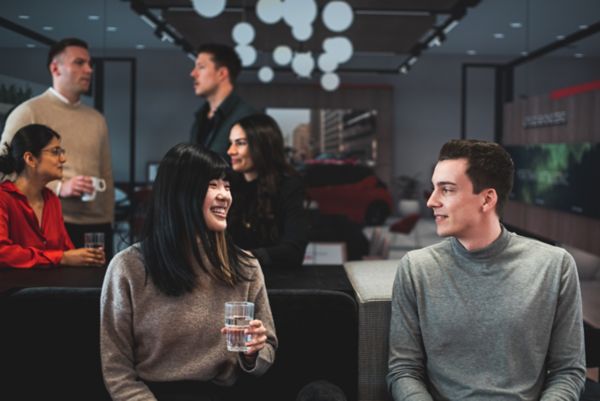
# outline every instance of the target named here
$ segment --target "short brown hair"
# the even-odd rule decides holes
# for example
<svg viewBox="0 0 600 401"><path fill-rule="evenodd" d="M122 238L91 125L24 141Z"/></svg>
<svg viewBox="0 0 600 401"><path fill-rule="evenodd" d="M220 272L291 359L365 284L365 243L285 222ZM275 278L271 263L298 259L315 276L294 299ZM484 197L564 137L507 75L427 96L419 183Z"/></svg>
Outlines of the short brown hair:
<svg viewBox="0 0 600 401"><path fill-rule="evenodd" d="M197 48L197 54L206 53L211 55L211 58L217 67L225 67L228 71L231 84L234 84L242 68L242 66L240 58L236 51L231 47L226 45L215 43L206 43Z"/></svg>
<svg viewBox="0 0 600 401"><path fill-rule="evenodd" d="M495 209L500 216L504 206L512 189L514 173L514 164L509 154L497 143L479 140L460 140L452 140L444 144L439 154L438 161L460 159L466 159L468 163L466 174L470 179L473 185L474 193L478 193L487 188L494 188L499 198Z"/></svg>
<svg viewBox="0 0 600 401"><path fill-rule="evenodd" d="M64 51L68 46L74 46L83 48L88 49L88 46L86 42L80 39L76 38L65 38L53 44L50 48L48 53L47 64L48 69L55 57Z"/></svg>

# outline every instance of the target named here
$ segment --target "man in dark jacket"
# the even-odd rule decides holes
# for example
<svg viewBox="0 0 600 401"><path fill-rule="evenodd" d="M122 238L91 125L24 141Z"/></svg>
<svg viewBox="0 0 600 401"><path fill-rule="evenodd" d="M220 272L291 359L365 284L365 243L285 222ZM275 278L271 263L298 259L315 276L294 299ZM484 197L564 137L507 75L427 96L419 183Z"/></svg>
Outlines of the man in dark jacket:
<svg viewBox="0 0 600 401"><path fill-rule="evenodd" d="M196 112L191 134L191 142L201 144L221 155L228 161L227 151L229 144L229 133L231 128L239 119L255 113L254 109L243 101L234 91L234 83L241 69L241 62L239 56L231 47L218 44L205 44L198 49L198 53L194 67L190 74L194 81L194 90L196 95L204 97L206 101L202 107Z"/></svg>

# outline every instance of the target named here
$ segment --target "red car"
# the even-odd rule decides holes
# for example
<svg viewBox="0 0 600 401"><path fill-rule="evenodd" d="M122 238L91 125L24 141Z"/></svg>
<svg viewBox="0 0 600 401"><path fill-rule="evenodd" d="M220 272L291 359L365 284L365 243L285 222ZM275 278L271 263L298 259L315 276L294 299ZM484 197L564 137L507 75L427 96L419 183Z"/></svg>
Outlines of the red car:
<svg viewBox="0 0 600 401"><path fill-rule="evenodd" d="M350 220L357 223L371 225L381 225L390 214L392 209L392 196L386 185L376 177L373 170L367 166L354 164L324 164L307 164L305 170L305 180L307 193L309 200L317 202L320 213L326 215L331 214L344 215Z"/></svg>

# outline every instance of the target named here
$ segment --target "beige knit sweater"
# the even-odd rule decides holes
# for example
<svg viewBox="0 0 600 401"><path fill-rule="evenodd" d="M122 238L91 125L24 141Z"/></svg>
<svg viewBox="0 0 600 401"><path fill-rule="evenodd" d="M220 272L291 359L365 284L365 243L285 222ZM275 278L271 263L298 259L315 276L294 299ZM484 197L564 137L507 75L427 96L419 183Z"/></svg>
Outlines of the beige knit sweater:
<svg viewBox="0 0 600 401"><path fill-rule="evenodd" d="M106 192L97 193L96 200L89 202L84 202L79 198L61 198L64 220L69 223L80 224L99 224L112 222L114 218L114 191L109 140L107 127L104 117L97 111L83 104L68 104L55 96L49 88L46 92L23 103L13 110L7 120L1 140L1 153L5 152L4 144L11 142L17 130L26 125L35 123L47 125L61 135L61 146L67 150L63 174L63 181L78 175L94 176L105 178L107 185ZM59 181L54 181L48 185L54 192Z"/></svg>
<svg viewBox="0 0 600 401"><path fill-rule="evenodd" d="M242 369L253 375L262 375L274 361L277 340L262 272L258 264L249 270L254 281L240 283L233 288L218 282L198 268L198 286L191 292L179 297L169 297L159 292L145 272L143 259L138 246L134 245L116 255L109 265L102 288L101 305L101 351L103 375L108 390L114 401L156 400L143 381L178 381L182 380L209 381L219 385L231 386ZM225 337L219 331L224 325L224 305L225 301L251 301L255 303L255 318L261 320L266 328L268 338L266 346L260 351L254 368L250 370L245 369L238 353L226 351Z"/></svg>

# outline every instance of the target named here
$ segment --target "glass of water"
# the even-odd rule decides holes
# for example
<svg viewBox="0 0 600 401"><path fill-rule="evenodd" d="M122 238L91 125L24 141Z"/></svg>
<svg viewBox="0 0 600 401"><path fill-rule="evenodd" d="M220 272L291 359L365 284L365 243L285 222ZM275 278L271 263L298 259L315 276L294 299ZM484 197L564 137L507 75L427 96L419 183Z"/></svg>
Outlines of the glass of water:
<svg viewBox="0 0 600 401"><path fill-rule="evenodd" d="M241 352L246 352L250 348L246 346L246 342L251 341L251 336L244 333L245 330L249 328L250 321L254 319L254 303L250 302L225 302L225 315L226 339L228 351Z"/></svg>
<svg viewBox="0 0 600 401"><path fill-rule="evenodd" d="M84 235L84 247L87 248L104 248L105 242L104 233L102 232L86 232Z"/></svg>

